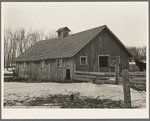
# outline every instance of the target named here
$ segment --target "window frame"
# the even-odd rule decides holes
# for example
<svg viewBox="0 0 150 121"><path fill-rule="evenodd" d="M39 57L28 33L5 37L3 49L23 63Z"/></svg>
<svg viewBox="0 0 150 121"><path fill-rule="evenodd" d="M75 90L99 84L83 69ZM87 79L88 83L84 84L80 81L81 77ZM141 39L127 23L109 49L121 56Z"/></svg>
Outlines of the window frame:
<svg viewBox="0 0 150 121"><path fill-rule="evenodd" d="M105 68L109 67L109 60L108 60L110 56L111 55L98 55L98 68ZM99 57L107 57L107 66L105 67L100 67L99 63L100 65L100 61Z"/></svg>
<svg viewBox="0 0 150 121"><path fill-rule="evenodd" d="M63 63L63 59L61 58L57 60L57 65L58 67L62 67ZM60 65L60 61L61 59L61 63Z"/></svg>
<svg viewBox="0 0 150 121"><path fill-rule="evenodd" d="M87 56L80 56L80 63L81 67L83 65L88 65L87 58ZM82 64L81 62L81 58L85 58L85 62L86 60L85 64Z"/></svg>
<svg viewBox="0 0 150 121"><path fill-rule="evenodd" d="M40 62L40 66L42 69L45 68L45 61L44 60Z"/></svg>

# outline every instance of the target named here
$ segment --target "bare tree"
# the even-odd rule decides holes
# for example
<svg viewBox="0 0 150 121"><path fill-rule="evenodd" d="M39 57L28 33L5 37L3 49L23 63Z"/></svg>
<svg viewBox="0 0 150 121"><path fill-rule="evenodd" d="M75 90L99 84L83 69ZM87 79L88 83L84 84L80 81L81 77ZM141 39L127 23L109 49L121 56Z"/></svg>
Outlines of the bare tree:
<svg viewBox="0 0 150 121"><path fill-rule="evenodd" d="M142 47L127 47L129 51L130 51L133 56L134 61L135 59L142 60L146 60L146 46Z"/></svg>
<svg viewBox="0 0 150 121"><path fill-rule="evenodd" d="M36 43L41 39L42 39L43 35L43 30L40 34L38 31L34 31L30 30L30 31L26 33L24 28L22 29L21 29L17 32L18 34L17 40L18 46L18 53L21 54Z"/></svg>
<svg viewBox="0 0 150 121"><path fill-rule="evenodd" d="M49 31L45 36L46 41L47 40L50 39L57 38L57 34L56 33L54 34L53 32L53 35L51 31Z"/></svg>
<svg viewBox="0 0 150 121"><path fill-rule="evenodd" d="M21 29L16 32L17 38L18 50L21 55L26 49L27 47L27 40L25 36L26 36L25 33L25 29L23 28Z"/></svg>
<svg viewBox="0 0 150 121"><path fill-rule="evenodd" d="M146 60L146 46L145 46L141 48L141 60Z"/></svg>
<svg viewBox="0 0 150 121"><path fill-rule="evenodd" d="M5 61L4 66L6 65L7 66L7 70L8 70L8 66L11 66L12 68L16 54L16 38L15 34L12 33L10 29L9 31L5 31L4 38L4 60L5 58L4 63Z"/></svg>
<svg viewBox="0 0 150 121"><path fill-rule="evenodd" d="M58 37L57 36L56 34L52 34L50 33L46 35L44 34L44 30L36 30L32 31L32 29L28 32L26 32L24 28L20 28L22 29L18 29L14 32L10 31L12 30L10 29L6 31L5 30L4 39L4 64L5 68L7 65L7 70L10 65L12 68L15 61L15 58L19 55L21 54L36 43L41 40L46 39L44 38L49 39Z"/></svg>
<svg viewBox="0 0 150 121"><path fill-rule="evenodd" d="M9 56L8 49L9 49L8 38L7 34L4 34L4 69L6 66L8 71L8 67L9 63L8 60Z"/></svg>

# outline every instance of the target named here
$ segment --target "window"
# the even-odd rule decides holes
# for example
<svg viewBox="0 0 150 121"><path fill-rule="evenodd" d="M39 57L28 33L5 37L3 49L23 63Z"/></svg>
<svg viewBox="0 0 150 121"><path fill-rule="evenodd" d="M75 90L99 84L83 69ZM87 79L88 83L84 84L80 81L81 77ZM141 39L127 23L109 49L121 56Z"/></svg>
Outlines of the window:
<svg viewBox="0 0 150 121"><path fill-rule="evenodd" d="M62 67L62 59L58 59L58 67Z"/></svg>
<svg viewBox="0 0 150 121"><path fill-rule="evenodd" d="M99 67L108 67L108 56L99 56Z"/></svg>
<svg viewBox="0 0 150 121"><path fill-rule="evenodd" d="M31 68L34 68L34 62L31 62Z"/></svg>
<svg viewBox="0 0 150 121"><path fill-rule="evenodd" d="M87 65L87 56L80 56L80 65Z"/></svg>
<svg viewBox="0 0 150 121"><path fill-rule="evenodd" d="M44 68L45 64L45 61L42 61L41 64L41 68Z"/></svg>
<svg viewBox="0 0 150 121"><path fill-rule="evenodd" d="M23 68L25 68L26 64L26 62L23 62Z"/></svg>
<svg viewBox="0 0 150 121"><path fill-rule="evenodd" d="M58 37L61 37L61 32L58 32Z"/></svg>

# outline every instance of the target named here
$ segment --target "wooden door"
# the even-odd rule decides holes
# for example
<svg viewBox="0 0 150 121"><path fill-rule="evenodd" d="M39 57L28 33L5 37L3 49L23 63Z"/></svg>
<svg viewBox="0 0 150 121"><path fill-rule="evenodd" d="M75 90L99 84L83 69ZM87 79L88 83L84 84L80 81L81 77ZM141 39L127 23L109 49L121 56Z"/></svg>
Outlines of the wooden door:
<svg viewBox="0 0 150 121"><path fill-rule="evenodd" d="M120 63L120 57L118 56L110 56L109 59L109 63L108 61L109 65L109 72L115 72L115 65L118 60L119 65Z"/></svg>

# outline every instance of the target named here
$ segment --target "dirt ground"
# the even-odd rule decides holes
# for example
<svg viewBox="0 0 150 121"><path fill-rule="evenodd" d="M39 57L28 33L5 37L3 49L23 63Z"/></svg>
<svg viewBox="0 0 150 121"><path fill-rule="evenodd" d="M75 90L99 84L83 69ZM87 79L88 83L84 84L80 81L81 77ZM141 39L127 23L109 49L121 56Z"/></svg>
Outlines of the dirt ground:
<svg viewBox="0 0 150 121"><path fill-rule="evenodd" d="M27 83L9 82L5 82L4 85L4 103L9 101L10 102L14 103L15 101L26 102L33 100L34 100L38 97L46 98L47 97L51 94L53 95L56 94L64 94L62 95L68 94L77 93L79 92L81 96L85 96L89 97L91 96L95 98L99 96L100 99L106 99L119 100L123 100L124 96L123 95L123 86L121 85L104 84L98 85L99 84L85 83ZM145 108L146 106L146 92L144 91L140 92L132 89L130 89L131 93L131 97L132 105L133 106L141 108ZM18 103L17 106L21 106L21 103Z"/></svg>

